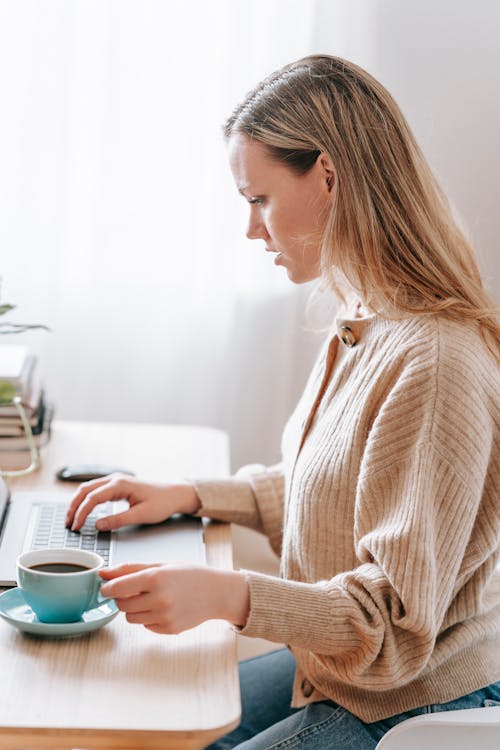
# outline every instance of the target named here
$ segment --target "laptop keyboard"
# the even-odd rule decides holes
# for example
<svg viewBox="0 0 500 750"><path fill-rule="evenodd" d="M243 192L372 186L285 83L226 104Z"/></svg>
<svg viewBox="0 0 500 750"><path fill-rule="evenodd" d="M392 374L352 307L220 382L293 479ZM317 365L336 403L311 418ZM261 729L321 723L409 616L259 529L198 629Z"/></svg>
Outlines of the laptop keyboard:
<svg viewBox="0 0 500 750"><path fill-rule="evenodd" d="M60 503L38 503L38 517L32 540L31 549L50 548L74 548L97 552L104 560L109 565L111 538L111 532L98 532L94 525L97 519L112 512L111 508L104 504L95 509L87 518L84 525L79 532L73 532L65 527L66 507Z"/></svg>

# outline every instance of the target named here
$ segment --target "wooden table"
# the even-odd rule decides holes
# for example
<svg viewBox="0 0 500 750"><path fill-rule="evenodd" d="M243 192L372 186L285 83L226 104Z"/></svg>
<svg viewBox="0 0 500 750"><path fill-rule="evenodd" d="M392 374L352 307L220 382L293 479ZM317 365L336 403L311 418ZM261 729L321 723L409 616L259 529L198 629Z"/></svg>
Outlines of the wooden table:
<svg viewBox="0 0 500 750"><path fill-rule="evenodd" d="M0 682L0 750L68 750L72 748L127 750L202 748L238 724L240 711L235 635L228 622L211 620L183 634L170 636L153 634L141 626L129 625L121 614L100 631L76 638L50 640L23 634L0 620L1 677ZM42 449L42 466L36 473L9 481L11 490L50 489L67 492L70 485L54 480L55 469L67 463L84 462L116 463L135 472L141 478L159 481L194 476L225 476L228 471L228 445L225 433L207 428L156 425L71 422L55 422L51 443ZM211 522L205 526L208 565L232 568L230 525Z"/></svg>

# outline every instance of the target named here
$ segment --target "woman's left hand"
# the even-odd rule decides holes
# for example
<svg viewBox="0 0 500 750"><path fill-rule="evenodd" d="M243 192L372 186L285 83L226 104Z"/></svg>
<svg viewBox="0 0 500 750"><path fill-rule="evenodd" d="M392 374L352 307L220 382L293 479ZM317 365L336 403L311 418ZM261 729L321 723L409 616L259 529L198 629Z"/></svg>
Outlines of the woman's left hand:
<svg viewBox="0 0 500 750"><path fill-rule="evenodd" d="M238 626L244 626L248 617L249 605L249 587L244 573L183 564L128 564L101 570L100 575L106 582L101 585L102 596L114 598L119 609L126 613L127 622L141 624L155 633L176 634L196 626L208 619L225 619Z"/></svg>

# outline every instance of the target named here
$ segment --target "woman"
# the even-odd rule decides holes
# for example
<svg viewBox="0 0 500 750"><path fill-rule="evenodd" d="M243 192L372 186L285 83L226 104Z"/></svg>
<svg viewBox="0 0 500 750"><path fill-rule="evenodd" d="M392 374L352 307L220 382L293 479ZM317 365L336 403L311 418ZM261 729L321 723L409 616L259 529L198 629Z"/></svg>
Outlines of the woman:
<svg viewBox="0 0 500 750"><path fill-rule="evenodd" d="M212 747L254 750L271 747L372 748L389 728L406 717L425 712L487 705L500 699L498 540L499 536L498 378L499 330L494 309L482 285L474 257L394 100L376 80L352 63L329 56L312 56L287 66L257 86L227 120L225 129L234 181L250 207L249 238L262 239L295 284L317 279L344 302L282 439L282 462L275 467L250 466L229 479L160 486L116 476L82 485L71 504L67 521L77 530L96 503L127 496L131 509L99 523L107 529L133 522L156 522L180 511L243 524L265 533L281 559L280 578L249 572L173 567L125 567L104 571L103 594L115 597L128 620L162 633L178 632L213 617L225 617L245 634L287 644L288 648L241 664L242 725Z"/></svg>

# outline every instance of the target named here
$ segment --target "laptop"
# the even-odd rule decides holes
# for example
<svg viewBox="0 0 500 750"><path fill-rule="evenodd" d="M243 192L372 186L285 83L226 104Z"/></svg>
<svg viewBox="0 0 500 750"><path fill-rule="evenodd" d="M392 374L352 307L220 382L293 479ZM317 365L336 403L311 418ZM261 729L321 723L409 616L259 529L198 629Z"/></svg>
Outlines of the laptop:
<svg viewBox="0 0 500 750"><path fill-rule="evenodd" d="M90 514L80 532L72 532L65 528L65 514L73 493L43 491L15 492L10 495L4 483L0 483L0 587L11 587L16 585L16 558L21 552L44 547L69 547L87 549L98 552L104 559L107 567L129 562L181 562L206 565L203 525L200 518L177 514L161 524L128 526L112 532L98 532L95 527L96 518L124 510L128 506L125 500L100 505Z"/></svg>

